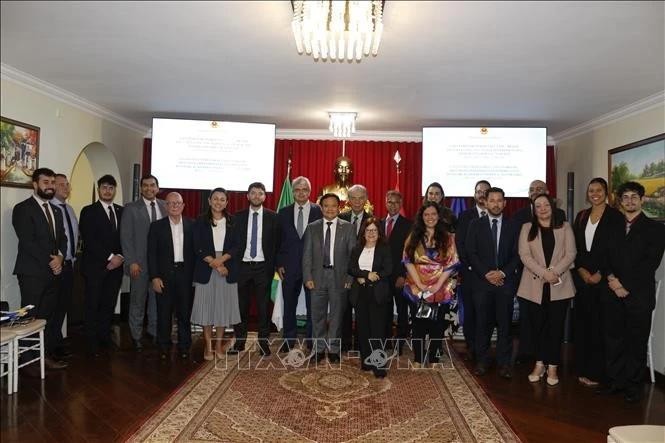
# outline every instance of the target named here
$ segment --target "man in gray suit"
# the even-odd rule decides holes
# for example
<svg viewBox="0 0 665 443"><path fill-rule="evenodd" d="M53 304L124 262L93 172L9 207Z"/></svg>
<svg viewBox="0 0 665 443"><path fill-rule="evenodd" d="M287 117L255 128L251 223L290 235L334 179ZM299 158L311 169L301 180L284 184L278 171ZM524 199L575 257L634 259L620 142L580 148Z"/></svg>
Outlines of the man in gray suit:
<svg viewBox="0 0 665 443"><path fill-rule="evenodd" d="M138 353L143 350L142 337L146 302L148 298L148 333L156 338L157 312L155 295L149 283L147 256L148 235L151 222L161 219L167 214L165 202L156 198L159 191L158 179L152 175L146 175L141 178L141 198L125 206L120 227L120 238L124 259L124 271L130 278L129 326L135 349Z"/></svg>
<svg viewBox="0 0 665 443"><path fill-rule="evenodd" d="M343 318L347 302L346 291L351 286L352 278L348 273L348 264L352 250L356 243L356 234L352 224L338 218L340 201L336 194L329 193L321 196L320 203L322 208L323 218L309 224L304 237L303 266L303 280L306 286L311 292L311 304L314 346L317 362L324 358L324 340L328 340L328 360L332 363L339 362ZM326 332L326 325L329 320L329 325Z"/></svg>

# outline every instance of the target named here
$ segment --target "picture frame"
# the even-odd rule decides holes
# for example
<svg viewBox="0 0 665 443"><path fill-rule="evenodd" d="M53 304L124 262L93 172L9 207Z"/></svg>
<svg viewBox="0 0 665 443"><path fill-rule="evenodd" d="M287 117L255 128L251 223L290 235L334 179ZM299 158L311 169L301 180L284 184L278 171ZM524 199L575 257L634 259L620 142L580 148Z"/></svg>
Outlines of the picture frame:
<svg viewBox="0 0 665 443"><path fill-rule="evenodd" d="M40 128L32 125L3 117L0 117L0 186L32 188L32 173L38 168L40 149Z"/></svg>
<svg viewBox="0 0 665 443"><path fill-rule="evenodd" d="M665 222L665 132L658 135L609 150L608 155L608 176L610 199L615 198L614 193L621 184L627 181L637 181L645 187L645 197L642 209L646 215L659 221Z"/></svg>

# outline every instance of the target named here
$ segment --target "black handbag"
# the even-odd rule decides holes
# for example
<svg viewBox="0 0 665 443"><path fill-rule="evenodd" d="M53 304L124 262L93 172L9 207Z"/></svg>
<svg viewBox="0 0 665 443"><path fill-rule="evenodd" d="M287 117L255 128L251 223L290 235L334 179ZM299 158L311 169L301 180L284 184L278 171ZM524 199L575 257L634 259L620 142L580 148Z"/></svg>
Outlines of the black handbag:
<svg viewBox="0 0 665 443"><path fill-rule="evenodd" d="M438 304L434 303L429 303L425 300L425 296L429 295L429 291L422 291L420 294L417 309L415 316L416 318L432 320L436 320L438 315Z"/></svg>

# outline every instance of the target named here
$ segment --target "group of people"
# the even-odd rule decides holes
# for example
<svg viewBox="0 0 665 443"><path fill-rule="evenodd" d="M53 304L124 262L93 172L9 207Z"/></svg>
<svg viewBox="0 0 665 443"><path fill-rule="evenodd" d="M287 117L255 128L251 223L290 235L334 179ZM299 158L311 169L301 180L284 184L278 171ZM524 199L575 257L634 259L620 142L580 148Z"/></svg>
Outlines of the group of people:
<svg viewBox="0 0 665 443"><path fill-rule="evenodd" d="M184 203L181 195L173 191L160 201L158 178L148 174L140 179L141 198L123 207L114 203L117 182L108 174L97 180L98 201L82 209L79 221L66 201L70 190L66 176L41 167L33 173L34 195L14 207L12 220L19 240L16 268L23 305L34 304L36 317L47 319L46 337L47 367L58 370L67 366L60 328L71 299L72 273L79 233L82 239L81 271L85 281L85 329L88 353L96 356L101 348L111 346L111 321L124 270L130 280L129 324L135 351L142 352L144 322L165 360L172 349L172 317L177 318L177 350L186 360L191 346L191 323L203 326L204 359L246 351L250 301L254 297L258 315L258 351L264 356L270 355L269 293L274 272L280 274L284 303L282 342L278 352L285 354L298 346L296 306L304 288L307 311L305 344L313 361L339 362L345 350L359 350L363 369L385 378L389 365L388 350L401 354L406 346L414 351L413 368L438 363L451 310L461 303L468 358L475 360L475 374L482 377L490 367L491 336L497 327L496 360L500 377L512 378L512 321L515 296L520 302L520 353L536 359L528 381L557 385L564 325L570 299L575 298L575 360L580 383L608 394L623 392L627 401L639 401L646 362L646 347L655 300L654 275L663 254L665 228L641 212L645 189L637 182L624 183L616 192L621 211L609 206L607 184L603 178L592 179L586 191L590 207L581 211L570 225L541 180L530 183L530 204L509 218L504 216L506 201L503 190L482 179L475 185L474 206L456 216L444 204L443 186L432 182L413 221L401 215L402 195L393 189L385 194L386 216L380 220L367 211L367 189L359 183L348 188L349 211L342 212L338 193L326 192L316 204L310 201L311 182L303 175L291 181L295 203L274 212L263 206L267 194L263 183L250 183L247 194L249 207L231 216L227 210L228 194L222 187L211 190L207 211L195 221L183 216ZM234 344L226 343L224 330L233 325Z"/></svg>

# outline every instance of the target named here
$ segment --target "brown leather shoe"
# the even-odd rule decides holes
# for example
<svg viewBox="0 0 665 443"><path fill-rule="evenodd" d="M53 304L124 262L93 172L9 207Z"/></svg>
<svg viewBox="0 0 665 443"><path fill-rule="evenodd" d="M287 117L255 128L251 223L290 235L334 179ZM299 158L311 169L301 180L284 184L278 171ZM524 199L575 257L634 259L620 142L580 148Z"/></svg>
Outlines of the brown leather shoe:
<svg viewBox="0 0 665 443"><path fill-rule="evenodd" d="M45 366L47 369L56 370L64 369L68 367L67 363L63 361L58 361L53 359L49 357L45 357L44 362Z"/></svg>

